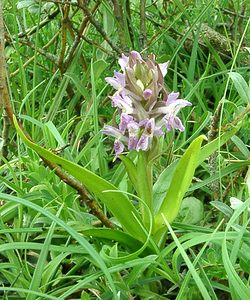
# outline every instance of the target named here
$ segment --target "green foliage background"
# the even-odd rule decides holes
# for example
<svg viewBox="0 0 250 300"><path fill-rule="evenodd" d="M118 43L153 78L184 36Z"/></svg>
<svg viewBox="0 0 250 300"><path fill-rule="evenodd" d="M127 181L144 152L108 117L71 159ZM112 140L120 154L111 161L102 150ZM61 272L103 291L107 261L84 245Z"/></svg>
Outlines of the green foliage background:
<svg viewBox="0 0 250 300"><path fill-rule="evenodd" d="M5 132L6 118L2 118L1 129L2 142L7 140L8 152L2 159L0 170L0 299L246 299L250 298L250 259L249 218L248 212L250 183L249 170L249 138L250 134L249 117L249 7L246 1L134 1L130 0L110 1L87 1L3 0L5 30L5 54L8 72L7 76L9 92L16 115L32 138L37 144L70 161L88 169L129 195L135 191L120 160L114 161L113 141L99 133L104 124L114 122L117 116L108 96L113 92L103 79L119 68L117 60L121 53L136 50L145 55L154 53L159 64L170 59L171 64L165 81L169 91L179 91L182 97L193 103L192 108L186 108L182 115L186 129L184 133L169 133L162 143L163 154L154 167L154 195L160 204L166 194L175 163L195 138L201 134L205 134L213 146L209 148L204 145L196 172L176 222L168 226L167 243L155 248L149 237L145 246L135 237L120 231L120 225L104 204L97 199L92 191L88 191L89 197L97 201L98 206L110 220L116 224L116 229L105 228L100 221L79 198L75 190L57 177L54 171L49 169L32 149L25 146L12 126ZM244 205L234 212L229 206L230 195L245 200Z"/></svg>

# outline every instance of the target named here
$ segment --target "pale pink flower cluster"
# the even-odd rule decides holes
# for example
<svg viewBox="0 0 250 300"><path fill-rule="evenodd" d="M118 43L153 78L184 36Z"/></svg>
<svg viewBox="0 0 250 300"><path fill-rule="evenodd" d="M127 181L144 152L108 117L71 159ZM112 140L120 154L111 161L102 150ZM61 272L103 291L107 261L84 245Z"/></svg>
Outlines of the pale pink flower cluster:
<svg viewBox="0 0 250 300"><path fill-rule="evenodd" d="M181 108L192 104L184 99L178 99L179 93L172 92L168 93L164 86L164 78L167 73L168 62L161 64L156 63L155 58L153 54L149 55L147 59L143 60L140 54L135 51L131 51L128 56L123 54L119 61L121 72L114 72L114 77L107 77L106 80L116 91L111 98L113 107L117 107L120 113L120 122L118 128L106 124L102 132L108 135L115 137L114 149L117 156L123 152L126 145L128 150L141 150L146 151L151 148L153 139L164 135L165 131L169 131L173 129L177 129L181 131L185 129L181 121L177 116L177 114Z"/></svg>

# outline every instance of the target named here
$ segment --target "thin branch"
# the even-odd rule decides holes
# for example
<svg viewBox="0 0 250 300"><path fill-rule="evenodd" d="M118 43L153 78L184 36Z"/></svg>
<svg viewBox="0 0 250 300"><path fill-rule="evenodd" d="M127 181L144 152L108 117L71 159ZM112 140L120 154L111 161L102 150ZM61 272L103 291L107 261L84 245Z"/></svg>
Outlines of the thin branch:
<svg viewBox="0 0 250 300"><path fill-rule="evenodd" d="M38 27L40 29L45 26L58 15L59 11L59 9L57 9L50 14L43 20L37 25L33 26L33 27L28 29L24 32L20 32L18 35L18 38L21 38L29 36L33 34L34 33L36 33Z"/></svg>
<svg viewBox="0 0 250 300"><path fill-rule="evenodd" d="M57 56L46 51L42 48L39 48L35 47L35 46L32 42L25 40L27 41L21 41L20 39L20 43L26 45L34 50L35 50L40 54L52 62L58 67L58 61Z"/></svg>
<svg viewBox="0 0 250 300"><path fill-rule="evenodd" d="M4 28L2 6L2 0L0 3L0 103L2 103L2 99L3 99L5 84L6 86L5 79L5 62L4 51L5 45Z"/></svg>
<svg viewBox="0 0 250 300"><path fill-rule="evenodd" d="M241 13L237 13L230 10L224 8L220 8L220 9L227 14L239 17L240 18L248 20L249 18L248 16L244 15L244 10L242 14L242 10ZM219 9L219 8L215 7L218 11Z"/></svg>
<svg viewBox="0 0 250 300"><path fill-rule="evenodd" d="M101 46L100 43L96 42L93 40L88 38L83 35L80 37L89 44L99 49L105 53L110 56L113 56L113 53Z"/></svg>
<svg viewBox="0 0 250 300"><path fill-rule="evenodd" d="M89 20L88 17L84 17L82 21L74 41L72 45L64 62L64 66L63 67L65 71L68 68L72 61L75 55L76 50L81 40L81 36L82 36L85 29ZM101 0L98 0L95 5L92 11L92 14L96 14L95 13L101 2Z"/></svg>
<svg viewBox="0 0 250 300"><path fill-rule="evenodd" d="M130 0L126 0L126 21L128 28L129 33L131 42L134 49L134 33L132 28L131 13L130 4Z"/></svg>
<svg viewBox="0 0 250 300"><path fill-rule="evenodd" d="M4 98L6 87L6 64L4 52L5 46L4 28L3 13L2 0L0 3L0 103L4 105ZM3 143L2 147L1 154L3 158L7 158L8 154L9 129L10 123L6 113L6 112L5 108L2 115L3 119L3 124L2 139L3 139L2 143ZM1 159L0 163L2 166L3 162Z"/></svg>
<svg viewBox="0 0 250 300"><path fill-rule="evenodd" d="M81 8L84 12L88 18L89 20L104 39L110 46L112 49L120 55L121 55L122 52L120 48L114 44L108 36L107 34L100 23L97 22L90 11L87 6L87 1L85 0L78 0L78 3Z"/></svg>
<svg viewBox="0 0 250 300"><path fill-rule="evenodd" d="M8 116L7 115L5 110L4 109L2 114L3 122L2 139L2 148L1 152L2 158L3 158L7 159L8 155L9 137L10 121ZM0 165L3 165L4 163L4 161L2 159L0 162Z"/></svg>
<svg viewBox="0 0 250 300"><path fill-rule="evenodd" d="M55 42L58 37L60 33L60 31L58 31L47 44L42 47L43 50L45 50ZM33 56L30 58L23 64L23 68L24 68L30 64L35 58L35 56ZM20 71L19 67L18 69L13 72L9 75L10 77L11 78L18 74ZM39 52L38 54L40 54Z"/></svg>
<svg viewBox="0 0 250 300"><path fill-rule="evenodd" d="M61 48L60 55L58 61L58 65L61 66L62 66L65 54L66 49L67 37L67 26L69 13L70 7L67 1L65 5L64 5L62 22L61 31Z"/></svg>
<svg viewBox="0 0 250 300"><path fill-rule="evenodd" d="M120 5L118 0L112 0L114 9L114 15L116 19L117 30L121 45L122 50L125 51L127 50L128 46L126 40L126 38L124 28L125 27L124 20L123 11L121 5Z"/></svg>
<svg viewBox="0 0 250 300"><path fill-rule="evenodd" d="M146 29L146 24L145 26L146 19L146 14L145 10L146 4L146 0L140 0L140 35L139 40L140 38L140 43L141 49L144 49L146 45L147 40Z"/></svg>

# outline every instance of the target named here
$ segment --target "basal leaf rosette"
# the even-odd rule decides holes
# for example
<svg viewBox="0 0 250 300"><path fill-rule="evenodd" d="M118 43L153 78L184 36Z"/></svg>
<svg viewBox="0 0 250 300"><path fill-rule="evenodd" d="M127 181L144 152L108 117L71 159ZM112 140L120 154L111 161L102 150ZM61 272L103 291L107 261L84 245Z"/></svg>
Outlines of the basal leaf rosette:
<svg viewBox="0 0 250 300"><path fill-rule="evenodd" d="M122 54L122 56L118 61L121 68L121 72L114 71L114 77L107 77L106 80L116 91L110 98L112 102L112 106L118 109L120 116L120 121L117 128L106 124L102 131L102 133L115 137L114 150L117 157L127 148L128 150L147 151L151 149L153 144L153 140L157 140L160 137L164 137L165 133L175 129L182 131L185 129L180 119L177 115L181 108L192 105L187 100L179 99L179 92L173 92L169 93L164 86L164 78L167 72L169 62L158 64L155 60L155 56L151 53L145 61L137 51L131 51L128 56Z"/></svg>

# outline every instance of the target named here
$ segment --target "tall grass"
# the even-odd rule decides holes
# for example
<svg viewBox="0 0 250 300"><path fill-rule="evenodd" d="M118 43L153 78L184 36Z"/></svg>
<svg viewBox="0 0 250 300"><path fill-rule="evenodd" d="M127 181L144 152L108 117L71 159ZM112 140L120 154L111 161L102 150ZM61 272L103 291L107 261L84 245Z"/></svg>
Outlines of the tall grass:
<svg viewBox="0 0 250 300"><path fill-rule="evenodd" d="M118 70L117 59L121 53L133 49L145 54L154 53L159 63L170 59L171 63L165 81L170 91L180 91L182 98L190 101L193 105L182 113L186 129L184 133L169 133L162 143L163 154L154 167L154 195L160 202L166 193L176 162L195 138L201 134L207 135L211 143L209 147L203 146L198 167L186 197L191 200L184 206L175 222L171 225L166 221L168 233L163 245L157 246L146 232L146 245L135 235L121 230L121 225L102 202L95 198L95 193L88 191L89 199L94 199L103 214L115 224L115 228L105 228L97 217L80 198L76 190L58 178L55 171L48 168L35 151L25 145L14 128L10 127L8 135L8 155L2 158L0 169L0 299L214 299L250 299L250 249L248 208L250 204L249 157L249 75L249 56L247 48L249 33L249 8L245 1L168 1L146 2L146 16L140 15L140 6L144 1L78 1L60 2L16 0L4 0L5 42L5 54L8 67L8 82L9 92L16 115L35 143L54 153L95 173L123 192L117 199L134 193L133 186L120 159L114 160L112 141L100 133L103 125L117 119L108 97L112 92L103 78L111 76L114 69ZM145 18L147 39L145 48L140 49L140 21ZM230 207L230 195L245 201L235 212ZM117 3L123 18L124 26L121 30L115 11ZM91 14L85 24L86 8ZM0 129L3 133L4 124L2 120ZM49 14L53 16L45 22ZM133 160L133 152L128 155ZM127 44L123 45L124 36Z"/></svg>

